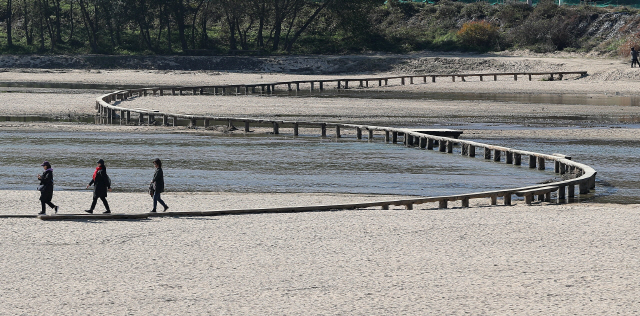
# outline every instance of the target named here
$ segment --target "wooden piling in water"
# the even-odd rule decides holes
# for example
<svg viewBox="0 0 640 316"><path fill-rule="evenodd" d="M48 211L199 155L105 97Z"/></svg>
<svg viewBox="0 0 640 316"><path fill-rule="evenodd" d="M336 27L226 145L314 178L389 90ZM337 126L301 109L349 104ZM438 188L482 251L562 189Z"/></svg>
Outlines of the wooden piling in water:
<svg viewBox="0 0 640 316"><path fill-rule="evenodd" d="M529 168L536 168L536 161L537 161L535 156L533 155L529 155Z"/></svg>
<svg viewBox="0 0 640 316"><path fill-rule="evenodd" d="M545 170L545 159L542 157L538 157L537 160L538 166L538 170Z"/></svg>

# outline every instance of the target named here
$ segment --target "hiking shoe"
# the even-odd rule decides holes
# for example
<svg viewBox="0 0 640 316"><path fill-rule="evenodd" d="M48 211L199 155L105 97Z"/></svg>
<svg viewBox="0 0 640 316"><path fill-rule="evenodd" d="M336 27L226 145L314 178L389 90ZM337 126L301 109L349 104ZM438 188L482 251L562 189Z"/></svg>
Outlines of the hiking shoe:
<svg viewBox="0 0 640 316"><path fill-rule="evenodd" d="M156 210L154 209L149 212L151 213L156 213Z"/></svg>
<svg viewBox="0 0 640 316"><path fill-rule="evenodd" d="M36 215L46 215L46 213L45 212L41 212Z"/></svg>
<svg viewBox="0 0 640 316"><path fill-rule="evenodd" d="M57 214L59 209L59 206L55 206L54 211L55 214Z"/></svg>
<svg viewBox="0 0 640 316"><path fill-rule="evenodd" d="M169 207L167 206L165 206L163 210L163 212L166 212Z"/></svg>
<svg viewBox="0 0 640 316"><path fill-rule="evenodd" d="M91 214L93 213L93 210L85 210L84 212Z"/></svg>
<svg viewBox="0 0 640 316"><path fill-rule="evenodd" d="M112 212L108 211L104 211L103 214L109 214Z"/></svg>

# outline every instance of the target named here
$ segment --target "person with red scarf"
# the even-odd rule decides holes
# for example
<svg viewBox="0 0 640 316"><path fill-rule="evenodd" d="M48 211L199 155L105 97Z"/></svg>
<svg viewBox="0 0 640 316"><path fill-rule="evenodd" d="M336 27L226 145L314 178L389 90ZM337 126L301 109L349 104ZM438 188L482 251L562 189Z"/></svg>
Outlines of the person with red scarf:
<svg viewBox="0 0 640 316"><path fill-rule="evenodd" d="M111 183L106 171L106 167L103 159L99 159L97 163L98 165L94 172L93 177L89 184L87 185L87 189L92 185L94 185L94 189L93 198L92 204L89 210L85 210L85 212L92 214L97 202L98 198L101 199L106 209L106 211L102 213L107 214L111 213L108 203L106 199L107 195L107 191L111 191Z"/></svg>

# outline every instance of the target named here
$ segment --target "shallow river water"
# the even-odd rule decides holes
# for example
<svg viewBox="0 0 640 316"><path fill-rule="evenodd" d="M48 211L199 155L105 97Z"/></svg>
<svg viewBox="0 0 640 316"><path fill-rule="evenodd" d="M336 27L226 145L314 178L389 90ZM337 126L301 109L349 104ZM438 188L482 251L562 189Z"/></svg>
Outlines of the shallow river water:
<svg viewBox="0 0 640 316"><path fill-rule="evenodd" d="M168 190L177 191L285 192L327 192L437 196L530 185L553 179L556 175L551 171L534 171L524 167L517 167L431 151L406 148L400 145L385 144L383 140L371 142L346 139L336 142L330 139L280 136L225 136L217 137L182 134L74 133L66 132L0 132L0 189L36 189L36 177L43 169L38 165L45 160L51 161L54 169L56 188L60 190L82 189L89 181L97 160L104 158L115 189L119 191L144 191L153 174L152 158L160 157L163 161Z"/></svg>
<svg viewBox="0 0 640 316"><path fill-rule="evenodd" d="M385 144L381 140L371 143L344 138L337 142L330 139L278 136L239 135L215 137L178 134L136 134L120 133L110 134L14 132L0 132L0 189L34 189L36 184L35 175L41 172L40 163L45 159L54 163L57 190L73 190L85 188L98 157L106 160L117 191L144 191L153 172L151 160L156 157L164 159L168 190L177 191L286 192L329 192L431 196L473 192L534 184L553 179L556 175L548 170L543 172L496 163ZM636 157L640 157L640 140L610 142L546 139L528 140L504 138L478 141L508 147L545 153L561 153L571 155L576 161L590 165L598 171L596 194L588 196L591 201L618 203L640 203L640 169ZM327 91L321 95L299 92L297 97L349 98L420 99L431 100L488 100L498 102L639 106L640 97L618 95L553 95L477 93L415 93L373 92L365 90ZM466 129L505 129L536 128L561 130L566 127L611 128L622 126L640 129L638 117L598 117L527 118L511 117L507 120L479 121L475 118L451 118L440 127ZM38 89L47 88L79 90L115 88L110 86L64 85L51 87L33 83L29 85L18 85L17 90L26 87ZM0 121L40 121L53 119L44 117L0 117ZM87 123L93 121L92 117L72 119ZM10 89L17 85L0 84ZM291 94L279 93L282 97ZM403 126L421 128L425 126Z"/></svg>

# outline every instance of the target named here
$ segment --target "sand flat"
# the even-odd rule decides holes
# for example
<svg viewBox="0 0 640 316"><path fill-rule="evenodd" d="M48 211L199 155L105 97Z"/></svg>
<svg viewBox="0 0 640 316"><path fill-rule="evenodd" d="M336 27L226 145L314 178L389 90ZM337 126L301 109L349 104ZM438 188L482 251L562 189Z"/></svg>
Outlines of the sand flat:
<svg viewBox="0 0 640 316"><path fill-rule="evenodd" d="M637 314L640 309L640 261L638 257L640 206L596 203L523 205L488 207L489 201L473 201L470 209L462 209L454 203L444 211L429 203L408 211L403 208L285 214L266 214L193 218L154 218L149 220L44 222L36 219L1 219L0 315L110 315L116 314L279 315L411 315L440 314L542 315ZM466 116L479 118L515 114L535 118L551 114L596 116L638 113L636 107L507 104L492 102L426 102L369 100L344 102L325 100L247 96L235 97L139 97L130 104L167 111L269 117L285 114L292 117L394 125L397 121L427 125L443 117ZM576 57L488 56L537 67L538 72L546 69L587 70L590 77L551 82L518 80L447 82L385 87L394 91L488 91L514 93L559 93L636 94L640 70L631 70L623 60ZM123 70L26 72L17 70L0 72L0 81L55 81L116 84L183 85L280 81L333 76L317 75L169 72ZM195 193L169 192L163 196L173 211L226 209L367 201L381 196L358 195ZM65 95L13 93L3 94L0 115L64 115L70 113L92 114L96 95ZM465 138L512 137L516 138L637 139L637 128L599 128L566 128L561 131L533 129L465 131ZM126 132L195 132L184 128L136 126L97 126L89 124L3 122L0 129ZM37 191L0 191L0 214L35 214L40 210ZM145 212L151 207L151 198L141 193L110 193L109 200L115 212ZM62 213L79 213L90 204L91 192L55 192L54 203L60 203Z"/></svg>
<svg viewBox="0 0 640 316"><path fill-rule="evenodd" d="M525 206L521 202L514 206L456 208L440 210L430 206L409 211L397 208L386 211L376 209L288 214L262 214L197 218L155 218L150 220L45 222L35 219L2 219L3 260L0 313L5 314L139 314L326 314L330 315L447 314L633 314L640 308L637 300L640 262L636 251L639 236L636 227L640 215L637 206L585 204ZM194 207L202 207L203 197L190 200ZM166 201L178 202L168 193ZM251 195L242 201L251 204ZM110 200L115 202L120 198L115 194Z"/></svg>

